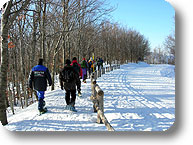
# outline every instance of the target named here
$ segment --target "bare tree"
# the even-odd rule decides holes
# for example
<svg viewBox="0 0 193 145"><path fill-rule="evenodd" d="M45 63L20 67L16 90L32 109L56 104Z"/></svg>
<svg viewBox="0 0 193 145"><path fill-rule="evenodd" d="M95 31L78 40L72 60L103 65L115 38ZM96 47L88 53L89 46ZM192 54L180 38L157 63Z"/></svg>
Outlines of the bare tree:
<svg viewBox="0 0 193 145"><path fill-rule="evenodd" d="M169 63L174 64L175 64L175 33L171 34L168 36L167 37L165 40L164 45L166 50L169 54L169 59L170 59Z"/></svg>
<svg viewBox="0 0 193 145"><path fill-rule="evenodd" d="M3 9L1 21L2 42L1 60L0 77L0 119L3 125L5 125L9 122L7 122L6 111L5 101L7 88L7 70L9 62L8 59L9 58L8 53L8 30L15 19L24 8L26 8L30 1L31 0L27 0L21 4L20 5L20 9L17 10L19 11L11 11L11 8L19 3L17 2L14 3L13 0L11 0L9 1L3 5Z"/></svg>

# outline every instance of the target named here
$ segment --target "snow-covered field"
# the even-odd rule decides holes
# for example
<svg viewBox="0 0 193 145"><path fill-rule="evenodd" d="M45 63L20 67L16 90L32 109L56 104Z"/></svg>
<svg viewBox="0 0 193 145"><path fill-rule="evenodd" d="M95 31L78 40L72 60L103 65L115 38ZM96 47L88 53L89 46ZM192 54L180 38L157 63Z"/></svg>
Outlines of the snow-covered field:
<svg viewBox="0 0 193 145"><path fill-rule="evenodd" d="M170 128L175 121L175 66L169 65L149 65L142 62L137 64L133 63L122 65L120 69L107 73L98 78L97 82L104 92L104 107L105 115L115 131L164 131ZM82 82L82 98L77 97L76 104L77 113L71 113L64 110L65 105L65 91L60 90L59 83L56 81L56 90L52 91L47 91L45 99L48 110L48 113L38 116L37 103L33 104L26 108L17 110L15 116L8 112L8 120L9 124L5 126L8 130L15 131L107 131L105 125L96 123L97 114L93 112L93 104L90 100L91 91L90 82L88 78L86 84Z"/></svg>

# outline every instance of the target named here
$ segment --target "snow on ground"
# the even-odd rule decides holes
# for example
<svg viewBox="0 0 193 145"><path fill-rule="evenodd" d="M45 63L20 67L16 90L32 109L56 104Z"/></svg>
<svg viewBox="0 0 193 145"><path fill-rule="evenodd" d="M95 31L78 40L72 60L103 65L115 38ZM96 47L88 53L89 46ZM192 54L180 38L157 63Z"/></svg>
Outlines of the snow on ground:
<svg viewBox="0 0 193 145"><path fill-rule="evenodd" d="M107 73L98 78L97 82L104 92L104 107L105 115L110 123L116 131L164 131L170 128L173 124L175 120L175 71L174 73L175 66L169 65L151 65L141 62L137 64L133 63L122 65L120 69ZM68 112L64 110L65 105L65 91L61 91L57 80L55 91L47 91L45 99L48 110L48 113L38 116L37 103L31 105L24 109L17 111L15 115L8 114L8 118L9 124L5 126L8 130L15 131L107 131L107 130L104 124L96 124L97 114L93 112L93 104L90 100L91 91L89 78L87 80L87 84L82 83L82 98L77 97L76 104L77 113Z"/></svg>

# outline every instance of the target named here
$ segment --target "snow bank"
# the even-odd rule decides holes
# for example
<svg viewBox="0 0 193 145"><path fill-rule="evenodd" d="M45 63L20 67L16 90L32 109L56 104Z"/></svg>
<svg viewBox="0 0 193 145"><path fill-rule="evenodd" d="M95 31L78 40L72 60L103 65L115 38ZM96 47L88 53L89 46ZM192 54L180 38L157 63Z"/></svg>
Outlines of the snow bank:
<svg viewBox="0 0 193 145"><path fill-rule="evenodd" d="M138 66L143 67L149 67L150 65L145 62L139 61L138 64Z"/></svg>
<svg viewBox="0 0 193 145"><path fill-rule="evenodd" d="M161 76L165 77L174 78L175 78L175 66L173 65L167 65L167 67L163 68L160 72Z"/></svg>

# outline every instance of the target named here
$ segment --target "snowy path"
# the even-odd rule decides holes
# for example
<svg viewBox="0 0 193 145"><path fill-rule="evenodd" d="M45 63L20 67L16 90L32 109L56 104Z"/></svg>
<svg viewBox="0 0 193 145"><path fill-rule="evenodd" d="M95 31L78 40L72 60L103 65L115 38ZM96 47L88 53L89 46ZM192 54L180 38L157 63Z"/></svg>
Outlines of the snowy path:
<svg viewBox="0 0 193 145"><path fill-rule="evenodd" d="M169 128L173 124L175 116L174 114L175 110L175 79L171 78L165 77L168 71L164 70L168 67L163 65L162 67L154 65L154 66L131 65L123 65L120 70L111 73L111 77L105 77L108 79L104 80L110 82L105 84L103 83L99 84L106 94L109 94L105 98L106 108L105 112L108 119L111 123L115 130L125 131L154 130L165 130ZM172 68L168 69L171 70ZM114 82L111 81L114 80Z"/></svg>
<svg viewBox="0 0 193 145"><path fill-rule="evenodd" d="M174 66L166 65L148 65L144 63L139 64L130 64L122 65L120 69L107 73L96 81L105 93L104 100L105 115L113 127L117 131L161 131L166 130L172 126L175 120L175 79ZM41 116L37 116L37 103L30 106L25 109L19 111L14 115L9 114L8 120L9 124L5 127L10 130L25 131L107 131L106 127L102 124L96 124L96 113L93 113L92 105L93 105L89 98L91 93L89 80L87 80L87 84L82 84L82 89L83 97L76 100L76 107L78 111L77 113L71 113L64 111L65 101L64 91L60 91L58 83L56 83L57 90L53 91L46 91L46 105L49 109L48 113Z"/></svg>

